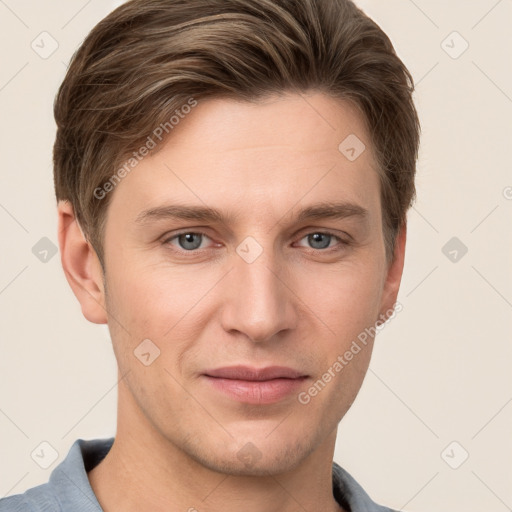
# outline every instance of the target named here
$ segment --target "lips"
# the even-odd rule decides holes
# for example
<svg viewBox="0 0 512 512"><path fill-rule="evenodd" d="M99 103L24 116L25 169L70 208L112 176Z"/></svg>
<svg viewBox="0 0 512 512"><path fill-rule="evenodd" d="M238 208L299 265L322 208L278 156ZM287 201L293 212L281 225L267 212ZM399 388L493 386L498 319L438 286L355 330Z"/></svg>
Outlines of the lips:
<svg viewBox="0 0 512 512"><path fill-rule="evenodd" d="M203 374L203 378L215 391L220 392L231 399L244 403L261 405L275 403L281 401L299 389L308 376L302 372L288 367L274 366L260 369L246 366L233 366L208 370Z"/></svg>
<svg viewBox="0 0 512 512"><path fill-rule="evenodd" d="M276 366L268 367L259 369L245 366L232 366L205 371L205 375L212 377L237 380L256 381L263 381L282 378L295 379L308 376L298 371L287 367Z"/></svg>

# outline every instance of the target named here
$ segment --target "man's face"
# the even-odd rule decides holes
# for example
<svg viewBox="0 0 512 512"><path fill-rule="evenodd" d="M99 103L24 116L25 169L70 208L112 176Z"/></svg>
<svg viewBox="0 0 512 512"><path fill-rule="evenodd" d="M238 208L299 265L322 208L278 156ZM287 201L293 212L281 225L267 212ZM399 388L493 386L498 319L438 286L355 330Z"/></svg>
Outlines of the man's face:
<svg viewBox="0 0 512 512"><path fill-rule="evenodd" d="M119 389L120 410L128 428L149 430L163 447L172 445L210 469L237 474L257 474L289 470L326 443L333 444L335 428L354 400L370 362L371 338L339 372L332 367L365 329L374 325L380 314L388 308L384 292L387 274L378 179L368 136L359 113L353 107L320 94L306 96L287 95L256 104L217 99L201 102L175 128L168 142L138 164L115 189L108 211L105 233L106 289L109 326L121 375L127 374ZM223 220L150 214L148 210L179 206L215 209ZM354 205L345 217L297 217L302 210L327 203ZM366 144L366 149L353 162L337 148L352 133Z"/></svg>

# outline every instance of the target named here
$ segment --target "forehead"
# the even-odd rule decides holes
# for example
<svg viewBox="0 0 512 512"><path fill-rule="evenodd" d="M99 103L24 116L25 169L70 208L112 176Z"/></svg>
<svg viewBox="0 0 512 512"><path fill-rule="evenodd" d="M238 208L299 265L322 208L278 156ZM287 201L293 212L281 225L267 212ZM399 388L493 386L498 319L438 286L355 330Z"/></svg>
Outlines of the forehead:
<svg viewBox="0 0 512 512"><path fill-rule="evenodd" d="M279 216L298 203L311 204L318 200L333 202L345 201L359 204L369 210L378 206L378 178L371 145L362 115L352 104L318 93L306 95L292 94L271 97L262 102L252 103L219 98L202 101L174 127L168 139L158 145L154 153L145 157L117 186L110 207L134 222L143 210L176 202L236 210L239 217L269 214Z"/></svg>
<svg viewBox="0 0 512 512"><path fill-rule="evenodd" d="M281 152L284 159L290 151L299 157L301 153L329 151L335 157L341 156L339 145L348 137L355 141L355 137L371 149L363 116L355 106L346 100L335 99L319 92L307 94L287 94L275 95L256 102L250 102L216 98L203 101L188 115L179 121L179 125L174 127L167 143L158 146L156 153L162 152L162 146L168 150L174 149L200 153L203 148L208 150L208 154L224 153L224 159L228 151L236 157L249 152L273 154L276 159ZM371 151L367 151L366 159L370 161ZM260 165L260 171L265 170Z"/></svg>

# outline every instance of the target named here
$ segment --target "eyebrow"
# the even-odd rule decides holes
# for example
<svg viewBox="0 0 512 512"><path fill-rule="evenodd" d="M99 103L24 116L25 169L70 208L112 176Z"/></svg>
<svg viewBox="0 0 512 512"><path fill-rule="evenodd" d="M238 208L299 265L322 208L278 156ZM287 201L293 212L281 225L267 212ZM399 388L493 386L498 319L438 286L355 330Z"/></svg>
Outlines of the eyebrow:
<svg viewBox="0 0 512 512"><path fill-rule="evenodd" d="M236 219L237 215L227 215L216 209L204 206L182 205L167 205L150 208L139 213L135 220L135 224L144 225L153 221L174 219L204 222L228 223ZM369 212L367 209L357 204L348 202L322 202L304 208L300 210L296 218L298 223L310 220L333 219L342 219L350 217L354 217L362 221L368 220Z"/></svg>

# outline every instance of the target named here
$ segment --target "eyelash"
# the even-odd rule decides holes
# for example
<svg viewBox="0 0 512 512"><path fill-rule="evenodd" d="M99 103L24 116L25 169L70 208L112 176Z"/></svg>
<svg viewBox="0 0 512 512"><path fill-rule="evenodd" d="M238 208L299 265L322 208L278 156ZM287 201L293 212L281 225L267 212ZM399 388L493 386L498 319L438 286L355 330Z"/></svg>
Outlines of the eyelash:
<svg viewBox="0 0 512 512"><path fill-rule="evenodd" d="M351 244L348 240L344 240L339 236L331 232L314 230L303 235L298 241L302 240L308 236L314 234L319 234L332 237L340 243L336 246L323 249L307 248L310 252L328 254L340 251ZM202 235L204 237L210 238L206 233L199 231L182 231L164 239L163 245L167 246L171 246L170 242L176 239L180 236L188 234ZM193 255L198 254L202 251L206 251L209 249L202 249L186 250L172 246L171 250L175 250L178 252Z"/></svg>

